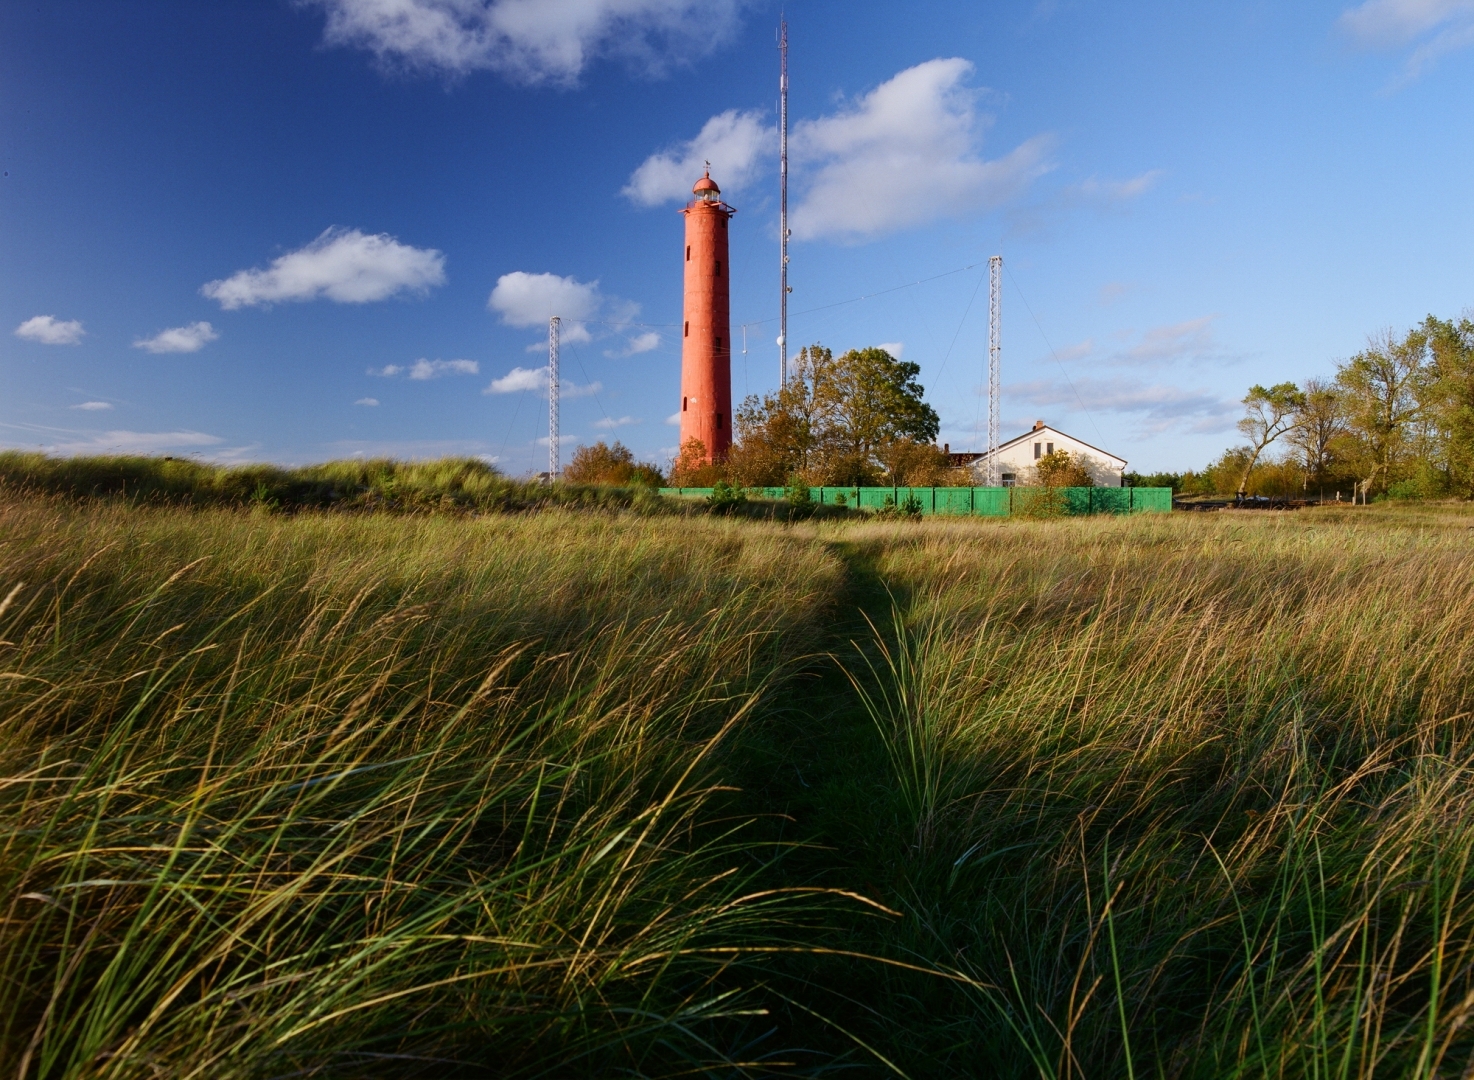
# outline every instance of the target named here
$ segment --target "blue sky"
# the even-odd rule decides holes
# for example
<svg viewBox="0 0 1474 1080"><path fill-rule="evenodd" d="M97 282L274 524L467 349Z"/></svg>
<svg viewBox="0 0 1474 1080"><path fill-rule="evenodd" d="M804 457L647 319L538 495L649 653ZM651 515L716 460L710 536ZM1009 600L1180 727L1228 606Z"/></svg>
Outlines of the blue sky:
<svg viewBox="0 0 1474 1080"><path fill-rule="evenodd" d="M515 475L546 467L546 315L563 316L564 446L615 436L652 461L672 455L679 371L682 199L706 158L738 213L731 232L733 300L738 398L777 383L776 4L709 0L0 0L0 444L66 453L125 451L300 463L353 455L482 454ZM1326 374L1379 330L1464 311L1472 300L1474 0L1183 3L1074 0L908 5L790 0L793 215L791 341L844 348L885 343L915 362L953 448L975 445L987 350L986 258L1004 255L1004 436L1042 418L1147 470L1199 466L1233 442L1238 400L1250 384Z"/></svg>

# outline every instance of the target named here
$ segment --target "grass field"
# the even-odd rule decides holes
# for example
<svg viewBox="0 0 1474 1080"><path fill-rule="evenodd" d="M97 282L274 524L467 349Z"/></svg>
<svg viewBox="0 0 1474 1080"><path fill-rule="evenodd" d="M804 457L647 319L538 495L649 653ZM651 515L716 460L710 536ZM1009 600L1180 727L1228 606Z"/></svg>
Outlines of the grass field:
<svg viewBox="0 0 1474 1080"><path fill-rule="evenodd" d="M770 523L586 508L484 516L282 513L12 496L0 511L0 1070L17 1078L548 1076L1404 1077L1467 1076L1474 1058L1474 906L1467 901L1473 848L1474 513L1442 506L1024 521Z"/></svg>

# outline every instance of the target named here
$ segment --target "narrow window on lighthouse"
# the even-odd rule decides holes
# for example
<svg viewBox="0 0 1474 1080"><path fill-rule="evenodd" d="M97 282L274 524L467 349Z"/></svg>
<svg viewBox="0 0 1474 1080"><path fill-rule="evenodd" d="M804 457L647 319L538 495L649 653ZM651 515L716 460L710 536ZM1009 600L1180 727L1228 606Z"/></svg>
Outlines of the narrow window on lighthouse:
<svg viewBox="0 0 1474 1080"><path fill-rule="evenodd" d="M715 276L721 276L722 271L721 268L721 261L717 260L715 263Z"/></svg>
<svg viewBox="0 0 1474 1080"><path fill-rule="evenodd" d="M689 336L689 320L684 325L684 336Z"/></svg>
<svg viewBox="0 0 1474 1080"><path fill-rule="evenodd" d="M722 338L718 337L715 340L715 348L720 350L722 346Z"/></svg>
<svg viewBox="0 0 1474 1080"><path fill-rule="evenodd" d="M687 411L688 401L687 397L683 396L683 400L682 411Z"/></svg>
<svg viewBox="0 0 1474 1080"><path fill-rule="evenodd" d="M720 429L722 426L722 414L717 412L716 417L716 428Z"/></svg>
<svg viewBox="0 0 1474 1080"><path fill-rule="evenodd" d="M691 246L687 244L686 251L686 260L690 262L691 254Z"/></svg>

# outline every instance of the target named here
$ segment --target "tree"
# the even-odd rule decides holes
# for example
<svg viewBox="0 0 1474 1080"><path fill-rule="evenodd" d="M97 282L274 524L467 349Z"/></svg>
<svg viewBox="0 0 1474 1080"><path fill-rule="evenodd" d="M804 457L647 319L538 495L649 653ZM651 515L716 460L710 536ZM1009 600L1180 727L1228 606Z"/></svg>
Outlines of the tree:
<svg viewBox="0 0 1474 1080"><path fill-rule="evenodd" d="M1292 429L1299 411L1303 407L1304 395L1293 382L1282 382L1267 389L1255 384L1243 400L1247 413L1238 423L1238 428L1249 440L1249 453L1238 483L1237 492L1241 496L1245 493L1249 475L1265 448Z"/></svg>
<svg viewBox="0 0 1474 1080"><path fill-rule="evenodd" d="M1414 425L1421 421L1430 374L1425 362L1428 339L1422 329L1415 329L1399 340L1389 331L1370 341L1368 347L1337 368L1336 385L1344 396L1352 464L1357 468L1366 492L1378 487L1385 489L1405 467L1414 443Z"/></svg>
<svg viewBox="0 0 1474 1080"><path fill-rule="evenodd" d="M1426 412L1436 430L1442 464L1449 488L1466 498L1474 496L1474 322L1466 316L1456 324L1451 320L1438 320L1430 315L1421 327L1428 342L1430 370L1425 397L1428 405Z"/></svg>
<svg viewBox="0 0 1474 1080"><path fill-rule="evenodd" d="M920 366L898 360L880 348L852 350L839 357L817 343L801 351L789 382L775 393L746 399L736 415L737 444L729 458L733 472L744 483L774 486L795 472L812 484L873 484L885 469L894 473L890 459L914 469L923 458L912 447L933 442L939 428L939 417L923 399L924 389L916 380Z"/></svg>
<svg viewBox="0 0 1474 1080"><path fill-rule="evenodd" d="M939 415L923 400L924 388L915 380L921 371L918 364L898 360L879 347L848 351L834 363L831 376L823 383L823 392L834 397L827 409L833 424L825 433L831 450L874 461L883 447L899 439L933 443L939 430Z"/></svg>
<svg viewBox="0 0 1474 1080"><path fill-rule="evenodd" d="M677 457L673 460L670 472L670 480L673 485L685 487L711 487L728 479L726 463L708 461L705 444L702 440L693 438L683 443Z"/></svg>
<svg viewBox="0 0 1474 1080"><path fill-rule="evenodd" d="M1301 403L1287 437L1299 452L1307 478L1322 486L1334 461L1336 444L1347 431L1342 394L1334 384L1320 378L1311 378L1305 382Z"/></svg>
<svg viewBox="0 0 1474 1080"><path fill-rule="evenodd" d="M564 469L563 479L571 483L627 486L634 484L656 487L662 486L664 478L654 465L635 461L633 453L617 440L611 448L601 440L592 446L580 446L575 450L571 463Z"/></svg>

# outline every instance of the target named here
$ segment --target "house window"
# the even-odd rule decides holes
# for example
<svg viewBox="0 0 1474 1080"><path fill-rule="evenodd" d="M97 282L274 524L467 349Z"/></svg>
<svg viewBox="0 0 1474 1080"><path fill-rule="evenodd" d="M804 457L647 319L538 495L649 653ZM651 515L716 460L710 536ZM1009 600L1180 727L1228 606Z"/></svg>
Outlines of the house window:
<svg viewBox="0 0 1474 1080"><path fill-rule="evenodd" d="M721 261L717 260L715 263L715 276L721 276Z"/></svg>
<svg viewBox="0 0 1474 1080"><path fill-rule="evenodd" d="M1003 473L1001 476L1001 482L1003 487L1012 487L1016 485L1016 474L1012 473Z"/></svg>
<svg viewBox="0 0 1474 1080"><path fill-rule="evenodd" d="M1051 442L1046 444L1046 454L1051 456L1054 452L1054 444Z"/></svg>
<svg viewBox="0 0 1474 1080"><path fill-rule="evenodd" d="M684 325L684 336L689 336L689 321L686 321Z"/></svg>
<svg viewBox="0 0 1474 1080"><path fill-rule="evenodd" d="M1036 442L1034 445L1034 457L1037 461L1042 455L1042 443Z"/></svg>
<svg viewBox="0 0 1474 1080"><path fill-rule="evenodd" d="M682 409L683 412L687 411L688 405L688 397L683 396L683 400Z"/></svg>

